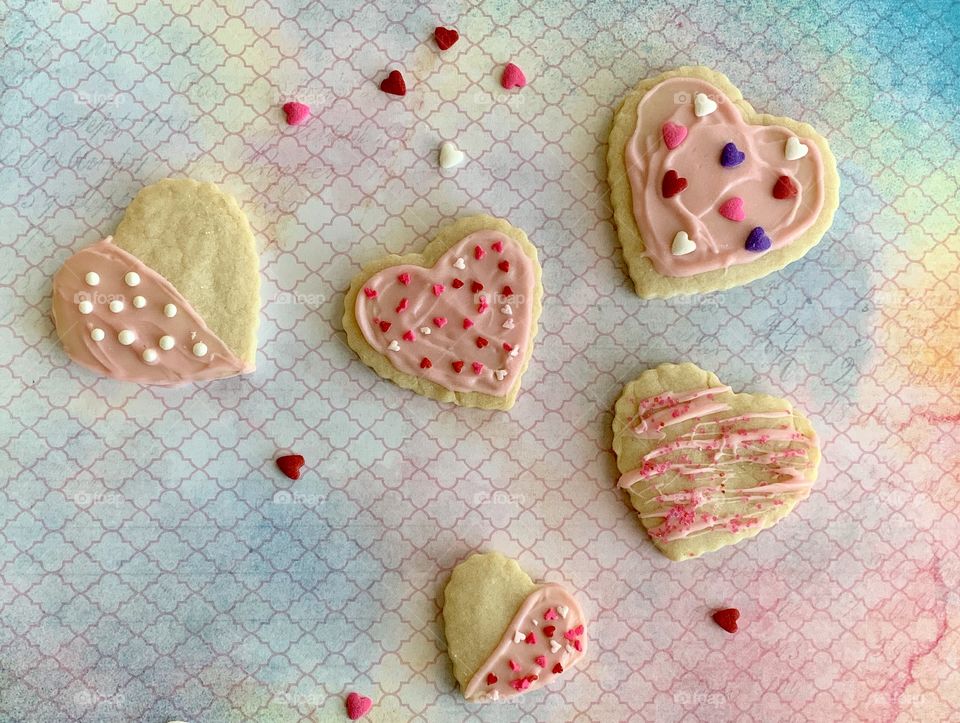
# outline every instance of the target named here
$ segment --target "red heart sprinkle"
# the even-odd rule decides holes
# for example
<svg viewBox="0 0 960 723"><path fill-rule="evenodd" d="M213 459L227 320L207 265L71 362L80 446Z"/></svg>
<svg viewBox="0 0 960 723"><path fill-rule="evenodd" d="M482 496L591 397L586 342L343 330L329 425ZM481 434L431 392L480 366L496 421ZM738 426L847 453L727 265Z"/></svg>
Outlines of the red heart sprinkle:
<svg viewBox="0 0 960 723"><path fill-rule="evenodd" d="M357 720L365 716L372 709L372 700L368 697L362 696L355 692L351 692L347 697L346 702L346 709L349 720Z"/></svg>
<svg viewBox="0 0 960 723"><path fill-rule="evenodd" d="M669 198L683 191L688 185L687 179L680 177L678 173L674 170L669 170L664 176L662 183L662 193L664 198Z"/></svg>
<svg viewBox="0 0 960 723"><path fill-rule="evenodd" d="M780 176L777 180L773 188L772 195L777 199L781 200L793 197L798 194L799 189L788 176Z"/></svg>
<svg viewBox="0 0 960 723"><path fill-rule="evenodd" d="M305 104L297 102L288 102L283 105L282 109L286 116L286 121L288 125L298 125L307 121L310 115L310 107Z"/></svg>
<svg viewBox="0 0 960 723"><path fill-rule="evenodd" d="M463 321L463 327L464 329L468 329L474 325L474 324L471 319L467 318L466 317Z"/></svg>
<svg viewBox="0 0 960 723"><path fill-rule="evenodd" d="M488 340L482 337L478 337L475 343L477 347L481 349L486 347L488 344Z"/></svg>
<svg viewBox="0 0 960 723"><path fill-rule="evenodd" d="M578 639L573 641L573 646L577 652L583 651L582 650L582 641Z"/></svg>
<svg viewBox="0 0 960 723"><path fill-rule="evenodd" d="M454 370L457 374L461 373L464 366L464 361L453 361L452 366Z"/></svg>
<svg viewBox="0 0 960 723"><path fill-rule="evenodd" d="M482 313L489 307L489 303L487 302L486 297L481 297L478 306L478 313Z"/></svg>
<svg viewBox="0 0 960 723"><path fill-rule="evenodd" d="M526 644L536 644L537 640L535 633L532 631L527 634L525 641Z"/></svg>
<svg viewBox="0 0 960 723"><path fill-rule="evenodd" d="M541 667L546 667L547 662L545 655L538 655L534 660L535 664Z"/></svg>
<svg viewBox="0 0 960 723"><path fill-rule="evenodd" d="M444 292L445 288L442 284L433 284L433 292L435 296L440 296Z"/></svg>
<svg viewBox="0 0 960 723"><path fill-rule="evenodd" d="M491 246L492 250L496 252L497 253L501 253L503 249L503 243L500 241L495 241Z"/></svg>
<svg viewBox="0 0 960 723"><path fill-rule="evenodd" d="M486 252L478 244L474 250L475 259L480 260L485 256Z"/></svg>
<svg viewBox="0 0 960 723"><path fill-rule="evenodd" d="M472 281L471 285L471 289L472 293L477 293L484 288L482 284L476 281Z"/></svg>
<svg viewBox="0 0 960 723"><path fill-rule="evenodd" d="M492 672L487 675L486 679L487 685L492 685L498 682L498 677Z"/></svg>
<svg viewBox="0 0 960 723"><path fill-rule="evenodd" d="M391 327L392 325L390 322L386 321L380 321L379 326L382 332L386 333Z"/></svg>
<svg viewBox="0 0 960 723"><path fill-rule="evenodd" d="M409 307L409 302L407 298L402 298L395 310L397 313L401 313Z"/></svg>
<svg viewBox="0 0 960 723"><path fill-rule="evenodd" d="M481 362L476 361L472 363L472 367L475 374L478 375L482 373L484 366Z"/></svg>
<svg viewBox="0 0 960 723"><path fill-rule="evenodd" d="M504 351L510 352L514 348L508 343L504 342L502 346L503 346Z"/></svg>
<svg viewBox="0 0 960 723"><path fill-rule="evenodd" d="M458 278L455 278L452 283L452 286L456 289L457 289L461 288L464 284L465 283Z"/></svg>
<svg viewBox="0 0 960 723"><path fill-rule="evenodd" d="M552 670L553 674L559 674L563 672L563 668L560 662L556 663Z"/></svg>
<svg viewBox="0 0 960 723"><path fill-rule="evenodd" d="M509 660L509 667L515 672L520 670L520 666L515 661L511 660Z"/></svg>
<svg viewBox="0 0 960 723"><path fill-rule="evenodd" d="M402 338L407 341L413 341L417 338L413 330L408 330L403 334Z"/></svg>
<svg viewBox="0 0 960 723"><path fill-rule="evenodd" d="M420 363L420 369L427 369L432 367L432 363L428 357L424 357Z"/></svg>
<svg viewBox="0 0 960 723"><path fill-rule="evenodd" d="M521 88L525 86L527 82L525 76L520 68L513 63L507 63L504 69L501 79L501 85L506 89L517 87Z"/></svg>
<svg viewBox="0 0 960 723"><path fill-rule="evenodd" d="M738 632L738 620L740 616L739 610L735 608L716 610L712 615L714 622L726 631L732 634Z"/></svg>
<svg viewBox="0 0 960 723"><path fill-rule="evenodd" d="M435 40L438 46L441 50L446 50L453 46L459 39L459 34L456 29L441 27L435 27L434 36Z"/></svg>
<svg viewBox="0 0 960 723"><path fill-rule="evenodd" d="M283 474L289 478L295 480L300 479L301 469L305 463L304 456L296 454L280 456L276 460L276 464Z"/></svg>
<svg viewBox="0 0 960 723"><path fill-rule="evenodd" d="M499 261L498 267L501 271L505 272L509 272L510 267L509 262L510 261L504 260L500 262Z"/></svg>
<svg viewBox="0 0 960 723"><path fill-rule="evenodd" d="M443 328L447 323L447 319L444 317L435 317L432 322L439 328Z"/></svg>
<svg viewBox="0 0 960 723"><path fill-rule="evenodd" d="M513 295L513 291L511 287L508 285L503 287L502 293L504 296L508 296L508 297Z"/></svg>
<svg viewBox="0 0 960 723"><path fill-rule="evenodd" d="M404 272L398 276L398 280L401 284L405 285L409 285L411 279L408 273Z"/></svg>
<svg viewBox="0 0 960 723"><path fill-rule="evenodd" d="M378 296L378 292L374 289L367 287L363 290L367 298L374 298Z"/></svg>
<svg viewBox="0 0 960 723"><path fill-rule="evenodd" d="M380 88L383 92L403 97L406 93L406 87L404 79L401 73L397 70L393 70L389 74L380 84Z"/></svg>
<svg viewBox="0 0 960 723"><path fill-rule="evenodd" d="M543 632L548 638L552 638L556 629L555 626L547 626L543 628Z"/></svg>

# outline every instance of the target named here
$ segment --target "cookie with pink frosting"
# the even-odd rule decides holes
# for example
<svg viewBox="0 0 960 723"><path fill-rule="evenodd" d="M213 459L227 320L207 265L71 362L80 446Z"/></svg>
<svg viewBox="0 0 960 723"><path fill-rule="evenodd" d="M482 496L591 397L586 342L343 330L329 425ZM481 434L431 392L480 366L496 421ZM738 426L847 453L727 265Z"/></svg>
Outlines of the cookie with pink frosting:
<svg viewBox="0 0 960 723"><path fill-rule="evenodd" d="M617 403L612 432L620 475L618 486L626 491L655 547L672 560L689 559L754 536L779 522L811 493L820 460L818 437L809 421L786 400L764 394L735 392L711 373L691 364L665 364L645 372L626 387Z"/></svg>
<svg viewBox="0 0 960 723"><path fill-rule="evenodd" d="M555 583L536 583L513 561L498 552L473 555L456 566L444 591L443 615L448 654L452 662L454 674L466 699L475 702L497 701L551 685L579 662L585 653L590 632L588 623L578 601L562 586Z"/></svg>
<svg viewBox="0 0 960 723"><path fill-rule="evenodd" d="M608 170L615 220L624 255L638 294L645 298L659 298L731 288L765 276L798 259L818 243L829 228L839 201L839 181L835 160L825 139L806 123L756 112L724 75L704 67L683 67L643 81L627 95L616 115L609 141Z"/></svg>
<svg viewBox="0 0 960 723"><path fill-rule="evenodd" d="M353 282L345 298L344 326L349 344L372 370L399 385L434 399L471 407L509 409L514 403L531 356L542 300L541 273L537 252L524 233L503 220L481 215L465 218L442 229L422 253L386 257L366 266Z"/></svg>
<svg viewBox="0 0 960 723"><path fill-rule="evenodd" d="M258 257L251 228L236 201L212 184L183 179L167 179L141 189L114 234L70 256L54 277L52 309L56 330L65 351L77 363L102 376L143 384L172 385L223 378L254 371L259 307Z"/></svg>

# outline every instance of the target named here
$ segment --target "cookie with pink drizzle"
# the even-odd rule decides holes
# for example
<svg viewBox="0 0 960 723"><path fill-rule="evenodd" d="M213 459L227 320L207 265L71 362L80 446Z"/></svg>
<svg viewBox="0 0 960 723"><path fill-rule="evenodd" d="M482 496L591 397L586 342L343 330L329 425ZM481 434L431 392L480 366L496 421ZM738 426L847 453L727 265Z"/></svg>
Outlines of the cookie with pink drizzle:
<svg viewBox="0 0 960 723"><path fill-rule="evenodd" d="M703 67L683 67L641 82L626 98L615 116L608 151L608 170L616 225L626 260L638 294L645 298L659 298L731 288L767 275L802 257L828 230L839 201L839 181L835 161L826 140L805 123L756 112L724 75Z"/></svg>
<svg viewBox="0 0 960 723"><path fill-rule="evenodd" d="M617 486L626 489L652 542L672 561L693 558L750 537L777 523L808 495L816 479L820 455L817 435L808 420L794 410L788 401L763 394L735 393L713 374L688 363L679 365L665 364L647 371L626 387L618 402L613 427L615 452L621 475Z"/></svg>
<svg viewBox="0 0 960 723"><path fill-rule="evenodd" d="M437 400L475 407L507 409L513 405L530 358L541 307L541 273L536 250L523 232L502 220L486 216L472 216L444 228L422 253L387 257L367 266L354 280L345 298L344 326L349 344L375 372L403 387Z"/></svg>
<svg viewBox="0 0 960 723"><path fill-rule="evenodd" d="M575 665L586 652L589 632L585 616L576 599L561 586L553 583L537 584L512 560L496 552L473 555L456 566L444 592L443 614L448 650L456 677L466 700L483 702L505 699L549 685Z"/></svg>
<svg viewBox="0 0 960 723"><path fill-rule="evenodd" d="M114 236L106 238L70 256L54 277L52 311L57 333L67 354L78 363L100 375L143 384L170 385L217 379L253 371L259 308L258 260L250 225L234 200L209 183L167 179L142 189L127 210Z"/></svg>

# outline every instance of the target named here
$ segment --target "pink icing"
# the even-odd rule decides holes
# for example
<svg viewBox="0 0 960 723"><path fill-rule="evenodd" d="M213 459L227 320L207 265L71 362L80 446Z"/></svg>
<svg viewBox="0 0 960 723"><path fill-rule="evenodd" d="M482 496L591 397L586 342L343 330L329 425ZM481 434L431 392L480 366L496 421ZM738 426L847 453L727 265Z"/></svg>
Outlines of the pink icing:
<svg viewBox="0 0 960 723"><path fill-rule="evenodd" d="M800 138L809 151L799 160L787 161L784 151L787 139L796 135L783 126L747 125L740 110L718 88L699 78L677 77L661 82L645 94L637 106L637 127L626 147L625 160L633 198L634 215L645 244L645 254L660 274L679 278L756 260L764 254L745 250L745 242L752 228L762 227L772 241L772 250L784 247L800 236L819 216L825 198L823 161L816 143ZM671 169L688 180L688 187L670 198L662 197L662 178ZM733 168L722 167L719 160L723 146L731 141L747 155L745 161ZM780 176L789 176L800 190L794 198L776 199L772 190ZM730 220L719 213L720 205L734 196L743 199L742 221ZM682 255L672 254L672 239L682 230L696 243L696 251ZM715 111L698 119L694 110L694 96L703 92L719 104ZM671 150L663 137L666 123L687 128L687 135ZM668 124L669 145L675 144L678 133Z"/></svg>
<svg viewBox="0 0 960 723"><path fill-rule="evenodd" d="M574 598L559 585L550 583L540 586L526 598L516 613L498 645L488 659L475 673L464 690L464 697L470 700L500 699L538 688L547 684L578 661L586 650L585 618L579 605ZM566 608L566 616L558 615L550 635L545 634L533 635L534 621L545 617L547 609Z"/></svg>
<svg viewBox="0 0 960 723"><path fill-rule="evenodd" d="M637 416L631 422L631 432L640 439L666 440L668 428L690 421L695 422L690 429L654 448L643 457L641 466L622 475L617 485L644 494L649 491L657 507L641 514L641 518L661 520L647 532L655 539L668 542L705 532L723 530L734 533L759 524L759 513L782 504L788 496L806 496L812 484L810 451L818 445L816 438L809 438L789 424L792 414L784 410L718 417L732 408L722 398L731 392L729 387L720 386L679 394L666 392L639 402ZM727 485L744 465L766 470L765 480L754 486L728 490ZM754 502L754 514L717 514L717 506L733 500ZM659 491L664 487L676 485L679 479L686 483L679 491L667 494Z"/></svg>
<svg viewBox="0 0 960 723"><path fill-rule="evenodd" d="M485 230L468 235L443 254L432 268L409 265L390 267L370 277L355 302L355 316L366 341L400 371L427 379L456 392L479 392L504 397L517 381L523 358L521 351L529 340L536 278L534 264L517 242L500 232ZM463 262L463 270L454 265L460 258ZM399 350L389 349L394 341Z"/></svg>
<svg viewBox="0 0 960 723"><path fill-rule="evenodd" d="M185 298L166 279L114 244L109 237L69 257L53 279L53 315L57 331L65 350L73 360L99 374L121 380L147 384L168 385L222 378L251 371L207 326ZM119 335L124 329L135 333L135 341L129 345L120 344ZM171 336L175 343L170 350L162 350L159 339L164 336ZM129 271L141 277L137 286L130 286L124 280ZM148 363L142 355L147 348L156 352L156 362ZM109 307L110 301L122 301L123 309L115 314ZM164 314L166 304L176 305L177 313L171 318ZM86 278L89 271L99 275L99 283L91 285ZM199 356L193 352L197 343L206 345L206 354ZM91 313L81 313L80 306L83 301L93 305ZM137 295L146 300L146 305L138 309L133 302ZM95 329L103 330L103 338L99 342L91 336Z"/></svg>

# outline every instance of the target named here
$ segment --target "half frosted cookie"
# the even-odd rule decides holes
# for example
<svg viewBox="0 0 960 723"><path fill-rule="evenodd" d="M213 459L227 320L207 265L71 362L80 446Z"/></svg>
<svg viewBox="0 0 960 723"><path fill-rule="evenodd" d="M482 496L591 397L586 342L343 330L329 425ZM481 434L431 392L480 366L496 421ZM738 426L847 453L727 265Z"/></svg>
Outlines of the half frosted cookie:
<svg viewBox="0 0 960 723"><path fill-rule="evenodd" d="M575 665L585 653L587 642L586 620L582 610L572 595L558 584L535 584L515 561L495 552L473 555L456 566L444 592L443 616L449 656L464 697L471 701L485 702L510 697L548 685Z"/></svg>
<svg viewBox="0 0 960 723"><path fill-rule="evenodd" d="M626 261L638 294L646 299L727 289L763 277L804 256L829 229L839 201L839 181L835 160L825 139L806 123L756 112L724 75L704 67L683 67L643 81L624 99L614 119L608 150L608 172L616 225Z"/></svg>
<svg viewBox="0 0 960 723"><path fill-rule="evenodd" d="M509 409L514 403L531 356L542 300L541 271L536 250L523 232L503 220L481 215L466 218L444 228L422 253L386 257L366 266L353 282L346 296L343 322L349 344L372 370L399 385L434 399L474 407Z"/></svg>
<svg viewBox="0 0 960 723"><path fill-rule="evenodd" d="M212 184L168 179L142 189L129 207L115 234L77 253L65 262L54 278L52 311L57 332L68 355L76 362L103 376L146 384L170 385L221 378L254 371L259 307L258 257L249 224L236 202Z"/></svg>
<svg viewBox="0 0 960 723"><path fill-rule="evenodd" d="M735 393L712 373L691 364L665 364L647 371L626 387L616 405L613 427L614 446L621 475L617 486L626 489L653 544L673 561L692 558L754 536L779 522L810 494L821 458L817 436L809 421L794 409L788 401L764 394Z"/></svg>

